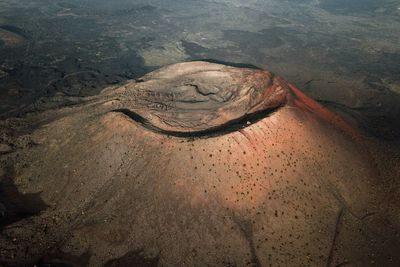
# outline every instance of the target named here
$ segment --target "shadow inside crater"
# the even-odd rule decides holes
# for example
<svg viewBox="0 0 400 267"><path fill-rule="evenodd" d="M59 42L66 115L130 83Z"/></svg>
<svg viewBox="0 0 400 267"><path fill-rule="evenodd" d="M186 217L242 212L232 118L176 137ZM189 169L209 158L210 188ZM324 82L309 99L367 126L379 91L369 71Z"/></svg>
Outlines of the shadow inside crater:
<svg viewBox="0 0 400 267"><path fill-rule="evenodd" d="M281 106L278 107L264 110L252 114L246 115L235 120L229 121L226 123L213 128L210 128L206 130L198 131L185 132L171 131L165 130L155 126L145 118L141 116L135 112L128 109L117 109L110 111L121 113L127 116L131 119L135 121L147 129L160 134L182 138L194 139L199 138L208 138L220 136L236 131L243 129L269 116L273 113L277 111Z"/></svg>

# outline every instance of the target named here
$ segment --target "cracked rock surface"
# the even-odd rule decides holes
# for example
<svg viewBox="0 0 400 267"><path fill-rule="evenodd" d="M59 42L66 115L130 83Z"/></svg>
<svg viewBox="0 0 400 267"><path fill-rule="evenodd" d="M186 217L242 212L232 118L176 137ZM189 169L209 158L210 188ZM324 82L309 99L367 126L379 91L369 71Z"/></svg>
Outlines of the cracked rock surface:
<svg viewBox="0 0 400 267"><path fill-rule="evenodd" d="M29 264L63 266L367 266L398 266L398 218L390 216L389 196L383 193L381 181L356 132L338 116L312 100L282 79L262 70L231 67L203 62L194 62L168 66L138 79L108 88L98 96L84 97L56 97L36 104L39 110L22 117L0 121L1 142L13 149L0 156L0 196L1 208L0 263L6 266Z"/></svg>

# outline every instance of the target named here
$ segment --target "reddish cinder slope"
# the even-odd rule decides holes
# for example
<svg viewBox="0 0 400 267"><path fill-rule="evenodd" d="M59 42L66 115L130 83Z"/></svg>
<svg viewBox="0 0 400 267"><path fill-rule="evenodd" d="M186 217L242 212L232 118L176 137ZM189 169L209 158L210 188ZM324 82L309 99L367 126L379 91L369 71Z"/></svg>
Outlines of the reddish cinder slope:
<svg viewBox="0 0 400 267"><path fill-rule="evenodd" d="M351 136L352 138L357 139L360 137L356 130L337 114L331 111L327 108L307 96L298 89L292 85L288 84L289 87L294 96L292 100L293 104L300 108L308 109L308 110L313 112L317 116L332 124L335 127L341 130Z"/></svg>
<svg viewBox="0 0 400 267"><path fill-rule="evenodd" d="M145 76L140 84L133 82L108 90L98 97L86 99L79 105L31 115L23 121L28 124L41 123L40 127L13 140L17 145L28 139L35 144L3 157L15 171L10 173L17 189L25 194L37 194L48 207L40 213L7 225L0 237L0 259L4 263L61 262L72 265L107 266L260 266L335 266L349 263L360 266L369 266L373 260L381 266L397 260L392 250L395 238L386 218L379 182L372 169L352 139L339 128L348 129L343 122L281 79L261 70L241 69L201 62L170 66Z"/></svg>

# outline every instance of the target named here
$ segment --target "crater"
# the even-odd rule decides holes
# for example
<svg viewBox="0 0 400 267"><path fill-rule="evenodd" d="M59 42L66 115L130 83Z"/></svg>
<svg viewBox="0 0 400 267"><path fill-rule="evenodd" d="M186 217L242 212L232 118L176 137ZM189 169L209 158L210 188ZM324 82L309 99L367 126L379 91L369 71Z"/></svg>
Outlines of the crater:
<svg viewBox="0 0 400 267"><path fill-rule="evenodd" d="M286 97L288 90L288 85L278 77L267 71L255 69L239 68L203 62L192 62L173 65L144 76L140 83L136 85L134 89L127 90L122 98L122 107L116 111L121 112L138 122L156 131L171 134L205 134L223 129L227 130L239 128L260 117L264 117L286 103Z"/></svg>

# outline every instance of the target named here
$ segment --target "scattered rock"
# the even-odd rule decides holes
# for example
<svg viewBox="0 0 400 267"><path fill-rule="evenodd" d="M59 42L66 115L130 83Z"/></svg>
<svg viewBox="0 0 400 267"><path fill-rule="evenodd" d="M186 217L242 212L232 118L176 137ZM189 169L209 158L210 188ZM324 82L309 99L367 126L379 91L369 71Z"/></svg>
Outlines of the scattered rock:
<svg viewBox="0 0 400 267"><path fill-rule="evenodd" d="M0 79L8 76L8 73L0 69Z"/></svg>
<svg viewBox="0 0 400 267"><path fill-rule="evenodd" d="M5 217L7 209L5 208L7 207L3 206L5 205L0 202L0 219L4 217Z"/></svg>
<svg viewBox="0 0 400 267"><path fill-rule="evenodd" d="M1 143L0 146L0 154L3 154L8 153L13 151L11 150L13 150L11 146L7 144Z"/></svg>

